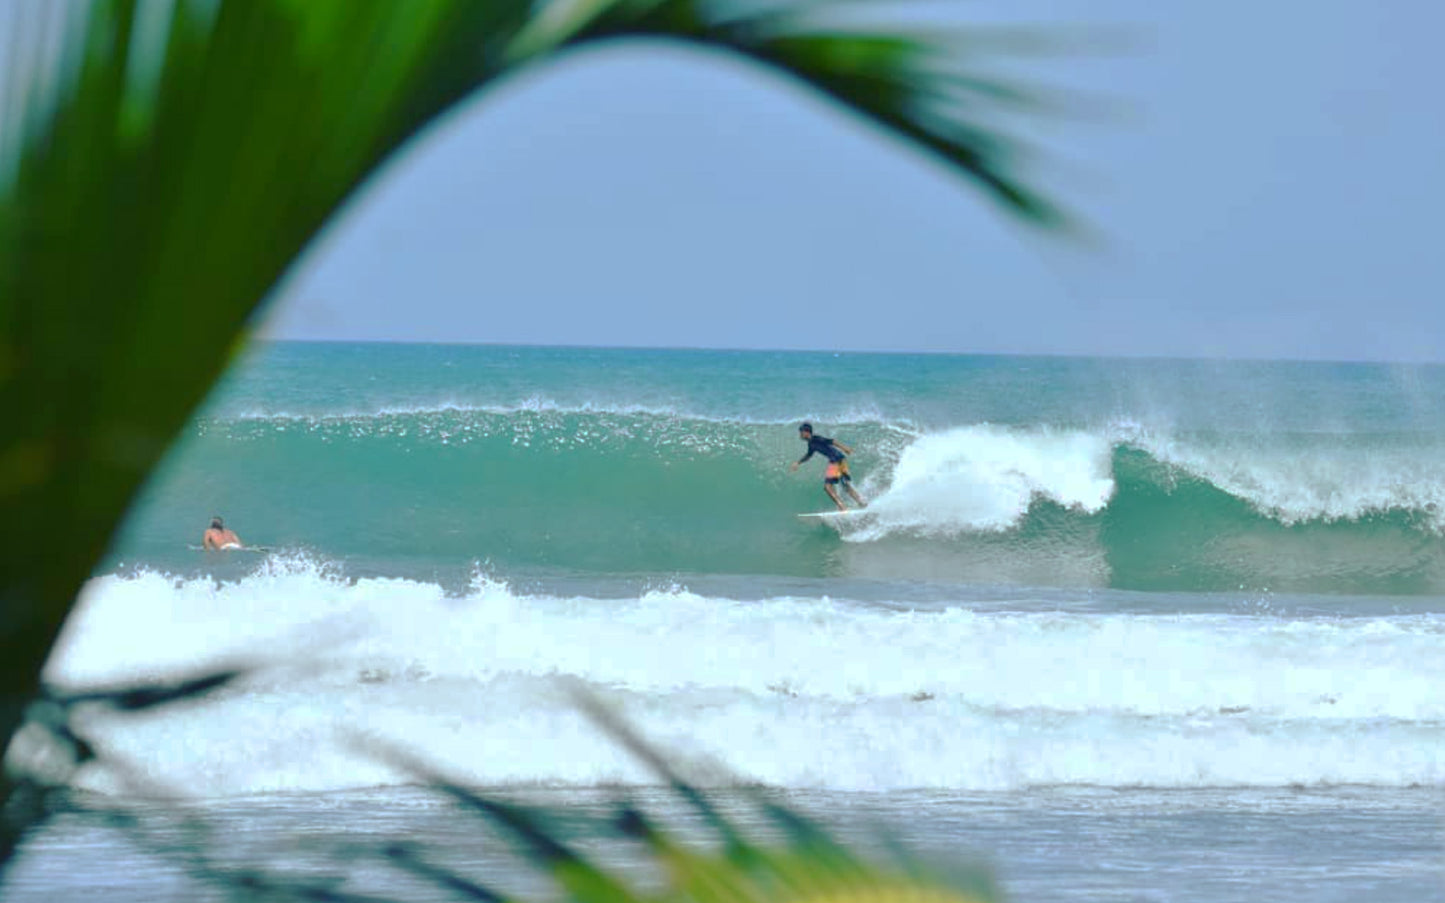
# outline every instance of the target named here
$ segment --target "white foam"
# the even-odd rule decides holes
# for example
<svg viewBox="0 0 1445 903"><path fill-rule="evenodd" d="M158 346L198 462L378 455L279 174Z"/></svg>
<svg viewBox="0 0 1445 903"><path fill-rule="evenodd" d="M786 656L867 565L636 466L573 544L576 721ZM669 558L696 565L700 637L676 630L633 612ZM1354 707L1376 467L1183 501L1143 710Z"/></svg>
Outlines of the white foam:
<svg viewBox="0 0 1445 903"><path fill-rule="evenodd" d="M872 515L857 529L845 530L846 540L869 541L900 532L942 536L971 531L1001 531L1019 526L1034 501L1042 498L1082 512L1095 513L1107 506L1117 488L1112 470L1114 447L1121 442L1137 446L1159 461L1206 482L1252 506L1263 515L1289 525L1316 520L1352 520L1393 510L1422 514L1435 529L1445 531L1445 449L1401 444L1379 449L1355 437L1314 436L1307 440L1253 436L1239 444L1179 437L1122 420L1097 431L1007 428L983 424L916 436L900 453L894 468L864 487L877 496L870 504Z"/></svg>
<svg viewBox="0 0 1445 903"><path fill-rule="evenodd" d="M900 530L928 534L1004 530L1018 525L1036 498L1046 498L1064 506L1091 513L1103 509L1115 490L1111 473L1112 443L1107 437L1078 431L1012 430L986 424L923 435L902 451L886 490L869 505L873 513L864 529L849 533L850 540L869 540Z"/></svg>
<svg viewBox="0 0 1445 903"><path fill-rule="evenodd" d="M219 584L209 580L178 580L150 571L131 577L108 576L91 579L63 631L44 675L48 681L69 685L109 684L174 677L224 661L293 662L310 655L315 648L376 634L382 621L395 619L399 607L437 605L445 596L437 585L397 579L368 579L349 584L331 577L326 566L303 556L273 555L262 562L257 573L238 583Z"/></svg>
<svg viewBox="0 0 1445 903"><path fill-rule="evenodd" d="M1445 449L1404 445L1379 448L1355 438L1333 441L1323 436L1304 446L1272 446L1253 437L1243 445L1207 444L1166 436L1140 434L1134 439L1155 458L1189 473L1248 503L1263 514L1289 524L1318 520L1351 520L1391 510L1425 513L1436 530L1445 527Z"/></svg>
<svg viewBox="0 0 1445 903"><path fill-rule="evenodd" d="M313 565L293 562L232 585L175 581L153 574L93 579L46 675L61 686L77 687L195 673L225 662L263 662L267 668L210 699L142 716L91 716L86 726L102 749L125 757L152 780L207 795L364 786L410 780L356 753L355 736L394 741L478 784L639 782L653 779L580 717L557 686L558 678L581 680L612 701L640 730L714 782L739 780L835 789L940 788L985 789L1056 783L1159 786L1438 783L1445 775L1438 725L1445 717L1445 620L1435 616L1293 621L1275 617L890 611L839 600L786 598L750 603L706 597L678 589L622 600L523 596L481 577L465 599L449 599L433 584L399 580L337 581ZM79 783L114 791L117 777L91 767Z"/></svg>

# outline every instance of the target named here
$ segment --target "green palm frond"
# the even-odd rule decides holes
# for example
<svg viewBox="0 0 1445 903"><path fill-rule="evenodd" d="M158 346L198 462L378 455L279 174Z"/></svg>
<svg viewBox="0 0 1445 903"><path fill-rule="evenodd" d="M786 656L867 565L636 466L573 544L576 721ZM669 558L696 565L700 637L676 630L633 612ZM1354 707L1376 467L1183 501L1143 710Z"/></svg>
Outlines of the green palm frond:
<svg viewBox="0 0 1445 903"><path fill-rule="evenodd" d="M1002 136L995 115L1029 107L1029 95L974 69L990 59L986 43L971 47L967 35L868 31L829 18L839 6L887 8L886 0L846 4L683 0L410 0L404 3L311 0L18 0L7 9L0 126L0 467L0 736L13 732L70 605L103 553L131 499L237 349L257 308L353 191L412 136L454 103L511 72L590 42L633 36L672 38L734 52L803 81L877 125L938 157L1028 222L1056 229L1068 220L1021 178L1020 143Z"/></svg>
<svg viewBox="0 0 1445 903"><path fill-rule="evenodd" d="M503 836L513 840L522 857L549 879L568 903L988 903L999 898L989 874L976 867L943 879L904 854L882 861L864 858L798 812L755 794L752 801L778 829L779 839L764 840L738 828L704 792L681 777L664 755L649 746L599 701L574 691L573 697L594 722L664 781L674 799L700 812L716 843L707 846L693 836L684 841L631 803L619 804L611 840L631 839L642 844L642 858L662 880L661 888L644 888L614 876L557 838L534 807L500 800L468 788L407 752L369 744L375 756L480 814ZM409 849L392 849L387 854L401 866L445 887L466 887L470 898L491 900L501 896L470 879L434 866Z"/></svg>
<svg viewBox="0 0 1445 903"><path fill-rule="evenodd" d="M553 46L566 35L572 42L642 33L681 38L737 52L823 92L846 109L928 151L978 184L1012 214L1040 226L1063 230L1072 220L1059 208L1028 186L1022 174L1025 143L1003 132L1000 116L1047 108L1046 92L1021 86L978 70L1005 55L1062 50L1069 46L1034 29L862 28L839 22L838 6L887 8L886 0L849 3L753 3L751 11L703 0L565 3L572 13L566 28L524 35L525 46Z"/></svg>
<svg viewBox="0 0 1445 903"><path fill-rule="evenodd" d="M474 815L471 836L479 850L500 837L514 853L492 863L501 874L474 875L475 865L407 836L406 822L396 822L380 839L367 832L318 841L306 849L311 862L299 877L290 862L274 869L263 862L239 860L225 838L230 828L212 821L205 808L136 806L124 796L72 800L67 806L124 835L129 846L170 862L200 885L218 889L229 899L382 900L364 886L377 875L376 865L403 872L452 898L497 903L968 903L989 903L1000 898L989 872L973 864L953 862L945 875L917 859L894 842L889 828L875 824L872 837L876 851L865 856L839 841L824 827L757 788L728 791L731 811L761 813L765 818L746 829L704 790L689 783L662 753L650 747L605 706L574 693L596 723L666 783L664 796L651 796L645 806L684 815L687 809L705 813L701 831L671 826L617 789L610 817L560 820L554 807L469 787L426 762L423 753L356 736L351 745L456 805L457 827ZM82 741L78 722L96 708L122 713L204 699L236 676L220 672L166 685L130 687L47 700L48 714L27 724L27 739L39 745L42 732L70 755L55 777L83 766L108 771L139 800L180 802L185 796L152 780L135 763ZM556 892L540 898L510 896L489 881L540 878Z"/></svg>

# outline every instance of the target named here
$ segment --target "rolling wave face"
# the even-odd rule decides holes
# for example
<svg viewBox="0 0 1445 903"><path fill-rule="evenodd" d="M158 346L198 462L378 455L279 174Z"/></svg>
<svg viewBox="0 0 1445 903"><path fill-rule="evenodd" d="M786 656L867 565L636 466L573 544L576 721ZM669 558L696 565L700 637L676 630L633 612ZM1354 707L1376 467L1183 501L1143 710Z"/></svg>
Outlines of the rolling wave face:
<svg viewBox="0 0 1445 903"><path fill-rule="evenodd" d="M1283 435L1262 439L1218 434L1156 435L1126 424L1093 430L979 425L930 431L868 419L819 427L856 448L853 471L871 504L868 514L831 525L803 524L793 514L828 507L816 458L800 476L787 473L802 448L788 424L684 416L668 410L576 409L539 405L497 409L441 408L333 416L258 416L200 422L148 496L124 543L132 562L185 573L199 498L222 510L252 543L309 550L340 562L373 562L374 572L426 578L485 560L503 571L552 568L604 573L708 573L908 579L1194 591L1249 590L1409 594L1445 592L1445 450L1406 436Z"/></svg>
<svg viewBox="0 0 1445 903"><path fill-rule="evenodd" d="M955 607L909 612L856 602L781 597L749 603L671 589L620 600L528 595L480 578L463 598L448 598L436 584L402 580L335 581L314 565L293 561L229 585L142 575L93 579L47 671L50 682L73 688L155 678L240 661L258 669L240 685L187 708L124 718L92 716L85 725L101 748L131 761L141 773L210 796L396 784L408 781L356 751L366 739L397 742L479 785L648 783L653 779L584 720L567 701L567 681L581 681L682 762L705 784L750 783L846 790L917 788L992 790L1056 784L1155 787L1437 784L1445 775L1445 749L1438 741L1445 703L1445 625L1438 615L1303 619L1272 616L987 612ZM81 786L112 793L115 777L93 768L79 776Z"/></svg>

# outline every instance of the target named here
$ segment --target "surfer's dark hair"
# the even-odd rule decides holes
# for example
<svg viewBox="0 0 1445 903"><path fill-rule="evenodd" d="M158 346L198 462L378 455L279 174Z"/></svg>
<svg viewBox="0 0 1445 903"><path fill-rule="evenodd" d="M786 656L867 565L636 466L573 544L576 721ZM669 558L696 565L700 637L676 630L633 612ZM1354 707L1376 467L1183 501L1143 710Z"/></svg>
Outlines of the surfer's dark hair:
<svg viewBox="0 0 1445 903"><path fill-rule="evenodd" d="M810 422L804 422L799 425L798 430L801 432L805 431L810 433L814 431Z"/></svg>
<svg viewBox="0 0 1445 903"><path fill-rule="evenodd" d="M211 528L216 529L222 529L224 525L221 516L214 516L211 520Z"/></svg>

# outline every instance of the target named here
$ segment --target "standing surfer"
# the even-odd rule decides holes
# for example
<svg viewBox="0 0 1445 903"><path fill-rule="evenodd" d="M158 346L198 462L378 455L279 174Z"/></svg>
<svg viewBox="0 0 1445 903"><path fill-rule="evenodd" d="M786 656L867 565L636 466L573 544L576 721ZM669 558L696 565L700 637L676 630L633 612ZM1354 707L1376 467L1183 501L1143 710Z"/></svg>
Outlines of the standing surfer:
<svg viewBox="0 0 1445 903"><path fill-rule="evenodd" d="M808 460L816 453L823 455L829 462L825 470L824 489L840 511L847 510L836 489L840 483L860 508L867 506L852 486L847 457L853 449L830 438L814 435L811 423L805 422L799 425L799 437L808 444L807 454L791 465L790 471L796 472L800 465Z"/></svg>

